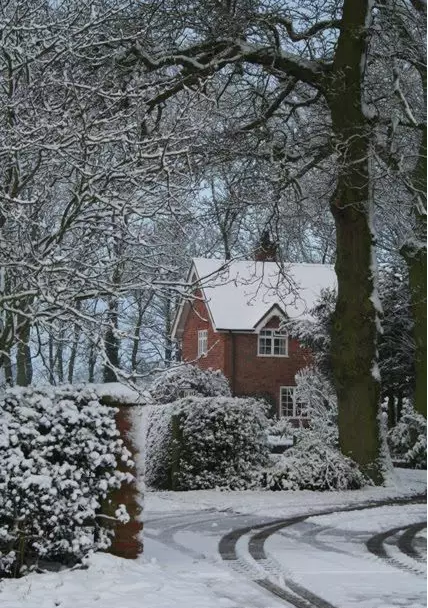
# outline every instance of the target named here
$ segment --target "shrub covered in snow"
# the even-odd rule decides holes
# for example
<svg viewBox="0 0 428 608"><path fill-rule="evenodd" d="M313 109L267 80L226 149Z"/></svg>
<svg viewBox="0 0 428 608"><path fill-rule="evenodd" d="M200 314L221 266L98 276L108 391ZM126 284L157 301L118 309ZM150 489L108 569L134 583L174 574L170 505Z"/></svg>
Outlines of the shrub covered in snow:
<svg viewBox="0 0 428 608"><path fill-rule="evenodd" d="M201 395L206 397L211 396L231 396L230 388L227 380L221 371L203 370L196 366L190 364L186 364L171 368L163 372L153 383L150 389L150 393L154 401L161 404L170 403L189 394Z"/></svg>
<svg viewBox="0 0 428 608"><path fill-rule="evenodd" d="M415 411L409 400L405 399L401 417L397 425L388 432L388 443L392 458L416 469L426 469L427 463L427 426L426 419Z"/></svg>
<svg viewBox="0 0 428 608"><path fill-rule="evenodd" d="M251 398L233 398L221 397L190 397L184 398L168 406L153 409L149 417L146 462L146 480L149 485L159 488L173 487L178 490L208 489L217 487L235 489L245 489L253 484L257 469L266 464L268 453L266 442L266 433L268 425L263 403Z"/></svg>
<svg viewBox="0 0 428 608"><path fill-rule="evenodd" d="M148 486L158 489L169 489L172 487L171 480L171 458L172 436L172 417L175 412L179 412L176 406L176 402L171 404L163 404L147 408L147 419L145 449L145 481Z"/></svg>
<svg viewBox="0 0 428 608"><path fill-rule="evenodd" d="M303 444L298 442L295 446L276 459L276 463L262 473L262 485L269 490L297 490L301 489L322 491L327 490L339 490L356 489L366 485L367 481L353 461L340 453L338 449L318 440L317 441L312 433L312 444L307 441ZM309 452L305 451L309 448Z"/></svg>
<svg viewBox="0 0 428 608"><path fill-rule="evenodd" d="M28 387L7 390L0 404L0 573L11 576L18 576L36 565L39 560L51 560L69 564L78 563L89 551L109 547L111 534L101 526L101 521L97 516L102 502L111 488L117 488L128 475L115 470L119 458L130 465L130 455L119 436L114 419L115 409L100 404L94 392L88 389L76 390L72 387L35 389ZM118 519L127 520L126 509L121 505Z"/></svg>
<svg viewBox="0 0 428 608"><path fill-rule="evenodd" d="M276 458L273 466L265 470L262 475L262 485L271 490L295 490L299 489L318 490L333 490L356 489L368 483L353 461L341 454L338 448L337 403L335 394L328 379L316 368L307 368L296 374L296 398L305 404L307 413L307 425L299 428L291 429L285 423L283 431L291 434L294 438L294 446L283 454L280 458ZM278 430L282 421L278 422Z"/></svg>

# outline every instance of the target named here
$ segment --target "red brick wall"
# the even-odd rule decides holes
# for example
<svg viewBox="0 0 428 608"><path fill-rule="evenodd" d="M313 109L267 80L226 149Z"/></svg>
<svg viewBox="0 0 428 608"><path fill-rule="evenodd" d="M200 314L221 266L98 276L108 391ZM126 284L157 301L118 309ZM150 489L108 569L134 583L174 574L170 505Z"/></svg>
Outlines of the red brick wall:
<svg viewBox="0 0 428 608"><path fill-rule="evenodd" d="M269 395L278 408L280 386L295 386L295 374L310 363L310 354L299 346L298 342L290 337L289 342L288 357L281 357L257 356L257 349L258 335L241 334L236 336L235 394L240 395L264 394Z"/></svg>
<svg viewBox="0 0 428 608"><path fill-rule="evenodd" d="M203 369L221 369L231 383L231 387L235 395L268 395L278 409L280 386L295 386L295 373L311 362L311 355L308 351L300 347L297 341L289 338L288 357L263 357L257 356L258 336L254 334L241 334L217 333L213 331L205 304L199 300L195 300L193 310L189 313L184 329L182 345L183 360L194 362ZM208 329L208 347L209 351L206 357L198 358L197 352L198 342L198 332L202 329ZM265 326L271 328L278 327L279 319L271 319ZM235 352L234 381L232 386L232 372L233 368L232 357L233 349ZM234 340L234 350L231 344Z"/></svg>
<svg viewBox="0 0 428 608"><path fill-rule="evenodd" d="M195 299L191 310L185 323L181 348L183 360L193 362L203 369L211 368L215 370L219 369L224 371L225 351L225 345L227 338L227 334L217 333L213 330L205 303L201 300ZM198 330L208 330L208 354L198 359ZM196 297L201 298L200 292L196 292Z"/></svg>

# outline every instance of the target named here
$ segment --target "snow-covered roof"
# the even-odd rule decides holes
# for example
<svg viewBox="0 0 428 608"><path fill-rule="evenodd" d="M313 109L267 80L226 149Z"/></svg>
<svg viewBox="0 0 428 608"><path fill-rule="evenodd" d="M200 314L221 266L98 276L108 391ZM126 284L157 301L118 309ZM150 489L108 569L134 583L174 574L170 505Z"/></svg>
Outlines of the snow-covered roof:
<svg viewBox="0 0 428 608"><path fill-rule="evenodd" d="M269 318L270 313L276 314L280 311L290 319L310 319L309 312L316 302L323 288L336 288L336 276L332 265L316 264L286 264L282 266L275 262L237 261L230 261L202 258L194 258L189 276L191 282L200 286L215 330L256 331L262 318L265 323ZM180 337L190 306L183 303L173 328L173 335Z"/></svg>

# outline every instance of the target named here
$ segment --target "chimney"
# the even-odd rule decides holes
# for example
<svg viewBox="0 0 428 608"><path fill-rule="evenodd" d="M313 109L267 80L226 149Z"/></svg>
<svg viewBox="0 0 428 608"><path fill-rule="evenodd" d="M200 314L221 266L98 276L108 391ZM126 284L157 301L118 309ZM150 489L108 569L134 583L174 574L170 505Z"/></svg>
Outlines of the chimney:
<svg viewBox="0 0 428 608"><path fill-rule="evenodd" d="M277 244L271 240L269 230L265 229L262 233L258 244L256 248L254 253L255 261L270 262L277 261Z"/></svg>

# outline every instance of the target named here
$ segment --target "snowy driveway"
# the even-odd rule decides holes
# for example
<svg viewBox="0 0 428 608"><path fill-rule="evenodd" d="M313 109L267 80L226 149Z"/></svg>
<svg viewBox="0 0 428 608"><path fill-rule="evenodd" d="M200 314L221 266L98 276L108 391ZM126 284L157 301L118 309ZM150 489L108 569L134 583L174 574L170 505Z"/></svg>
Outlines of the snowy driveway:
<svg viewBox="0 0 428 608"><path fill-rule="evenodd" d="M299 515L296 506L289 508L285 494L283 516L278 518L280 507L275 508L275 517L257 514L237 514L230 510L206 509L157 513L146 511L146 558L151 556L175 573L184 568L193 571L196 578L211 577L213 588L220 601L227 598L238 608L274 608L287 606L298 608L392 608L426 608L426 505L422 502L394 504L386 497L381 507L370 504L331 506L301 505ZM222 585L219 573L226 570L233 574L235 582Z"/></svg>
<svg viewBox="0 0 428 608"><path fill-rule="evenodd" d="M402 502L411 495L426 492L426 473L422 471L397 471L389 487L364 489L346 492L271 492L261 491L227 492L206 491L147 493L145 515L145 555L133 561L98 552L89 559L88 568L40 574L33 573L20 579L0 581L0 607L5 608L285 608L422 608L426 607L425 557L426 553L426 504ZM378 506L362 509L375 500ZM380 504L399 500L402 504Z"/></svg>

